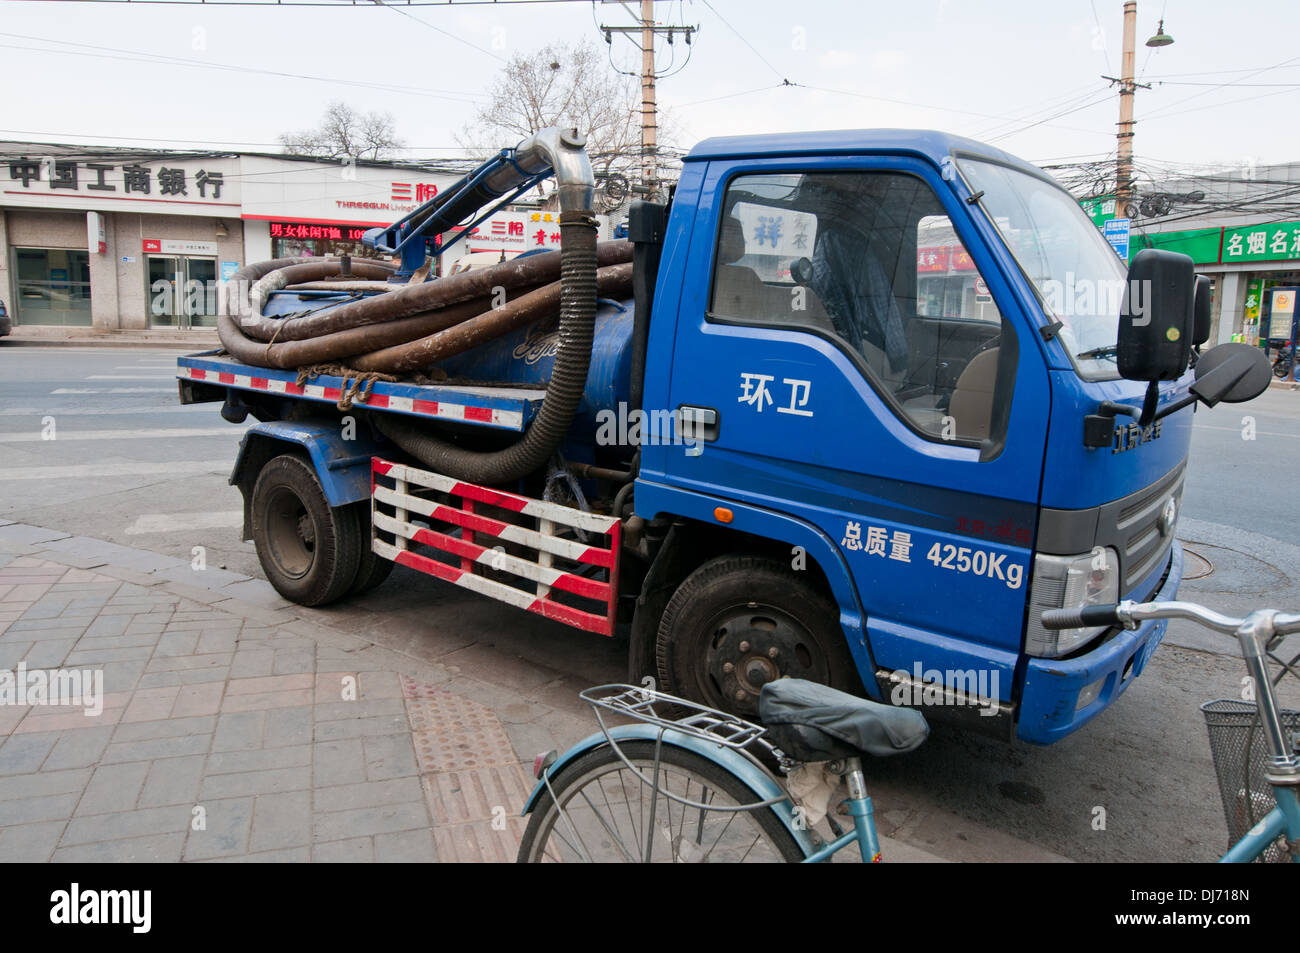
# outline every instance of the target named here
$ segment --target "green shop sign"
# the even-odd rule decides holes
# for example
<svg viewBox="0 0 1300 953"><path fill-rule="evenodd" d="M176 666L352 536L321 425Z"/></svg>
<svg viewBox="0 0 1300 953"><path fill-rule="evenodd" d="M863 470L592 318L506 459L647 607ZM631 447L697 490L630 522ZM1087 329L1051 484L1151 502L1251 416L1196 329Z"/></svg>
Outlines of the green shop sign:
<svg viewBox="0 0 1300 953"><path fill-rule="evenodd" d="M1084 200L1080 204L1085 212L1099 228L1108 220L1116 217L1116 201L1114 196L1102 196L1097 198Z"/></svg>
<svg viewBox="0 0 1300 953"><path fill-rule="evenodd" d="M1135 234L1132 240L1133 252L1147 248L1154 248L1181 253L1190 256L1196 264L1212 264L1218 262L1222 230L1217 228L1198 229L1153 233Z"/></svg>
<svg viewBox="0 0 1300 953"><path fill-rule="evenodd" d="M1221 260L1224 264L1242 261L1259 261L1300 259L1300 220L1223 229L1221 252Z"/></svg>

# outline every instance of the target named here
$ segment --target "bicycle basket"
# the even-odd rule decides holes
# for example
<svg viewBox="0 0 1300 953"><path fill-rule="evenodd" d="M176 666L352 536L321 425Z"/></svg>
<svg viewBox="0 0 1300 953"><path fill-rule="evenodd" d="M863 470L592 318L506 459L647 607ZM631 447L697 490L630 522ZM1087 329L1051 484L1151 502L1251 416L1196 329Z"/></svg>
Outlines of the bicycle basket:
<svg viewBox="0 0 1300 953"><path fill-rule="evenodd" d="M1237 842L1277 805L1272 790L1263 776L1269 754L1256 704L1232 699L1221 699L1202 704L1201 709L1205 716L1209 741L1229 834L1229 845ZM1281 710L1282 726L1294 743L1300 728L1300 711ZM1270 863L1289 859L1279 842L1268 848L1259 858Z"/></svg>

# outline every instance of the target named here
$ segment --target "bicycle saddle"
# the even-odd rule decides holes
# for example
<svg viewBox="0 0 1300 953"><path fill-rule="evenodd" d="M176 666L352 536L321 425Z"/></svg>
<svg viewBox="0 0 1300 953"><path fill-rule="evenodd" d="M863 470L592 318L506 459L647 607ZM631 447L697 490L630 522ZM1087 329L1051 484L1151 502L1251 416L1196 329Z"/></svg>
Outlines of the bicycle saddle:
<svg viewBox="0 0 1300 953"><path fill-rule="evenodd" d="M920 711L887 705L854 696L815 682L791 678L782 678L762 685L759 702L759 720L767 727L770 738L784 753L799 761L812 762L854 757L864 753L882 757L915 750L928 737L929 727Z"/></svg>

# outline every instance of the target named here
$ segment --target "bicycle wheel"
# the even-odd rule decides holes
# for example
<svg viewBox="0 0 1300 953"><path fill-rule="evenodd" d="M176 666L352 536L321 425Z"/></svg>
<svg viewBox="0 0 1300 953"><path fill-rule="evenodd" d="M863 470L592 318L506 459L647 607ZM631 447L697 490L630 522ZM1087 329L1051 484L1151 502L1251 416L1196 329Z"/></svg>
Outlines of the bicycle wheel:
<svg viewBox="0 0 1300 953"><path fill-rule="evenodd" d="M583 755L551 779L556 798L544 790L525 830L518 855L518 862L787 862L801 861L805 855L779 818L767 807L746 811L717 810L762 800L742 782L716 763L686 750L665 743L660 750L658 788L711 809L687 806L657 793L635 775L607 743ZM627 760L646 778L655 778L655 742L630 740L618 746Z"/></svg>

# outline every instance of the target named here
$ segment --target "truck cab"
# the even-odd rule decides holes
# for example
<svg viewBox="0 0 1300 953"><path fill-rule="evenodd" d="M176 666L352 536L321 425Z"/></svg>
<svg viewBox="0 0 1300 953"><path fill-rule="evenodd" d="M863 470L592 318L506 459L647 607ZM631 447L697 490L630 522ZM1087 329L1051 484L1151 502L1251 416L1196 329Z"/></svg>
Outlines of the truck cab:
<svg viewBox="0 0 1300 953"><path fill-rule="evenodd" d="M1100 602L1173 598L1183 563L1175 529L1194 410L1182 409L1144 428L1121 420L1086 447L1084 420L1104 402L1143 402L1143 383L1120 379L1114 354L1126 268L1069 195L1039 169L985 144L935 132L875 130L711 139L689 152L667 218L649 333L644 406L668 408L694 424L690 440L643 447L634 505L644 520L681 519L681 525L783 542L764 554L831 595L862 689L880 699L941 705L975 725L1037 743L1053 742L1096 716L1141 672L1164 628L1049 632L1037 621L1042 609ZM741 605L713 619L674 617L678 632L657 631L656 667L669 689L751 711L762 683L783 674L829 678L840 649L817 638L807 618L761 605ZM1160 391L1162 406L1184 397L1193 376L1185 374Z"/></svg>

